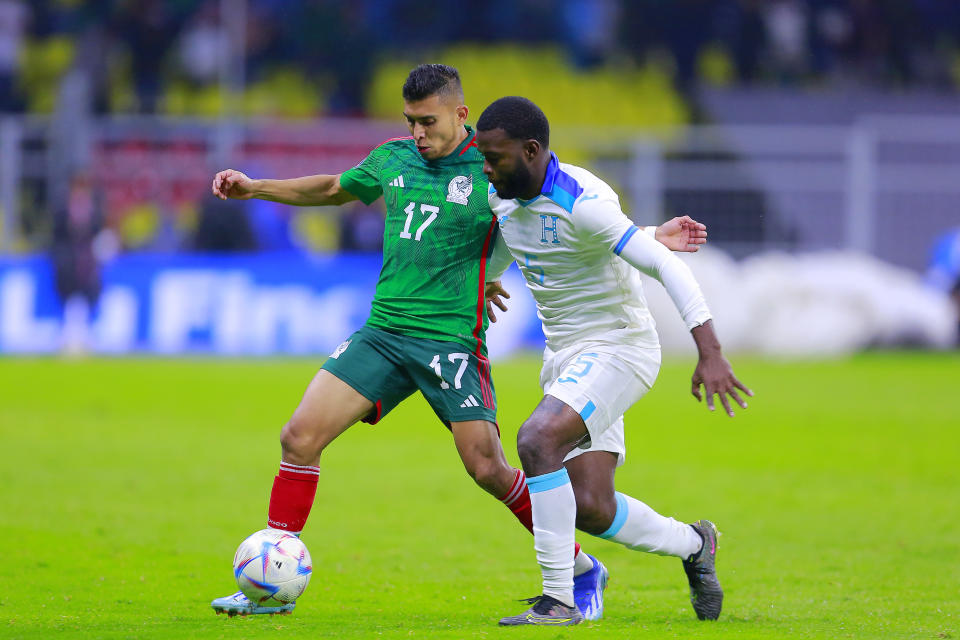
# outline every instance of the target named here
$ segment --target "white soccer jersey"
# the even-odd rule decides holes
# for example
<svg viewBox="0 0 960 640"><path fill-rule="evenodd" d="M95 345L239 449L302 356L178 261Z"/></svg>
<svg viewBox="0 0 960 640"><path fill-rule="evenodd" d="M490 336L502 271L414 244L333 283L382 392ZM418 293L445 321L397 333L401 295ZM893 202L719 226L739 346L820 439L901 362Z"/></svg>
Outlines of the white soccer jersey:
<svg viewBox="0 0 960 640"><path fill-rule="evenodd" d="M585 169L559 162L554 153L551 159L540 195L529 201L500 199L491 184L489 192L489 204L499 221L500 233L510 256L517 261L535 299L549 349L558 351L589 337L625 329L630 343L639 346L659 347L654 321L647 307L638 271L618 256L639 230L622 212L617 195L606 183ZM502 260L504 246L494 248L488 279L492 280L505 270L511 260Z"/></svg>

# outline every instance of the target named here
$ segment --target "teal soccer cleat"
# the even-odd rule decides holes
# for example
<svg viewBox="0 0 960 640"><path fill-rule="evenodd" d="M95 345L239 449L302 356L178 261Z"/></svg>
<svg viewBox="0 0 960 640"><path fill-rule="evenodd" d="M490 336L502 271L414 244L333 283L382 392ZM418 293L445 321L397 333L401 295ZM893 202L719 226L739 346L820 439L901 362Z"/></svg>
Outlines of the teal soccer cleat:
<svg viewBox="0 0 960 640"><path fill-rule="evenodd" d="M605 566L596 558L587 553L587 557L594 563L592 569L574 578L574 599L576 605L586 620L600 620L603 616L603 596L609 577L609 573Z"/></svg>
<svg viewBox="0 0 960 640"><path fill-rule="evenodd" d="M280 606L273 606L269 607L257 605L246 597L243 593L239 591L232 595L219 598L212 601L211 606L217 614L225 613L231 617L238 615L242 616L262 614L289 614L295 608L295 603L291 603Z"/></svg>

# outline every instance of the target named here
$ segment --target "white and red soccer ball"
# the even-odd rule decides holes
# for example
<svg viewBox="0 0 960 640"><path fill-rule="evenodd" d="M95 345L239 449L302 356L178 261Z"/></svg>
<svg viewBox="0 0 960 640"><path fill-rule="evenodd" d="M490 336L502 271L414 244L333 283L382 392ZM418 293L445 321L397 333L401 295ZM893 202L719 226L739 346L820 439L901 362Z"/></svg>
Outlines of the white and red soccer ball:
<svg viewBox="0 0 960 640"><path fill-rule="evenodd" d="M239 588L251 601L266 607L279 606L293 602L301 595L308 585L312 571L312 562L309 552L303 542L296 536L284 531L272 529L264 529L249 536L240 545L234 557L234 572Z"/></svg>

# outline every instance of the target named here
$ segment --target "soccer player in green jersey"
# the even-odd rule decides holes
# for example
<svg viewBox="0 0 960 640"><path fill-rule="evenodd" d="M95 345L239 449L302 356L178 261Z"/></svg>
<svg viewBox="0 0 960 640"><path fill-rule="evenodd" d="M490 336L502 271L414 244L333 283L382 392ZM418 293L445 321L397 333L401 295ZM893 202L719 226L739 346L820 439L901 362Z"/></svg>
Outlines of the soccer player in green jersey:
<svg viewBox="0 0 960 640"><path fill-rule="evenodd" d="M482 155L478 154L457 70L444 65L421 65L410 73L403 87L404 115L412 136L388 140L373 150L359 165L338 175L316 175L284 180L254 180L236 170L224 170L213 177L212 192L222 199L260 198L293 205L337 205L359 199L368 204L383 196L386 207L383 265L367 323L338 347L309 384L299 405L281 432L282 461L270 497L267 526L299 534L307 519L316 493L321 453L334 439L359 420L376 423L402 400L419 390L449 430L466 469L479 486L502 501L531 532L530 501L523 472L511 467L504 457L495 420L495 396L486 349L485 269L497 222L489 207ZM584 614L592 619L601 616L606 573L600 562L576 548L575 573L585 578L577 600L593 603ZM660 241L680 250L704 242L705 232L691 222L673 220ZM282 613L294 607L259 607L240 593L213 601L214 610L231 614Z"/></svg>

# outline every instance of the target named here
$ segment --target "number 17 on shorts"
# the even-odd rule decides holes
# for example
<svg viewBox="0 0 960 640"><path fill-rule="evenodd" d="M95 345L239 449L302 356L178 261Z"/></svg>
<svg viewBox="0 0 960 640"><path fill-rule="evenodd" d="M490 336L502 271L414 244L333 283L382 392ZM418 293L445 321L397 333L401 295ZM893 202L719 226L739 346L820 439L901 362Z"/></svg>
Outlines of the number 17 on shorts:
<svg viewBox="0 0 960 640"><path fill-rule="evenodd" d="M418 386L425 397L440 417L449 422L467 421L480 419L495 422L495 396L490 374L489 361L474 354L461 351L442 351L423 358L425 378Z"/></svg>

